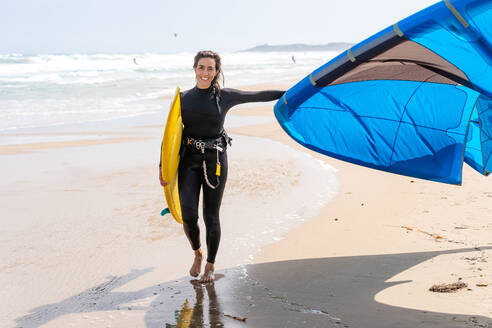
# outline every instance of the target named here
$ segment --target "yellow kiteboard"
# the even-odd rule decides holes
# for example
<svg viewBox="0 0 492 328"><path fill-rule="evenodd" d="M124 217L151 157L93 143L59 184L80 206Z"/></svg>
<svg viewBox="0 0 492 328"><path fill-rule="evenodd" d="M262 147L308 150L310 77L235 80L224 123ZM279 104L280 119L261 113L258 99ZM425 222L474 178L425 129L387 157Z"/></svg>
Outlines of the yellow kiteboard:
<svg viewBox="0 0 492 328"><path fill-rule="evenodd" d="M162 166L161 171L163 179L169 183L164 189L165 196L169 211L177 222L182 224L182 218L178 187L178 174L177 174L180 157L179 153L180 151L182 136L182 123L180 99L180 88L177 87L176 93L172 102L165 128L162 145L161 154L161 160ZM161 214L164 215L167 209L164 209Z"/></svg>

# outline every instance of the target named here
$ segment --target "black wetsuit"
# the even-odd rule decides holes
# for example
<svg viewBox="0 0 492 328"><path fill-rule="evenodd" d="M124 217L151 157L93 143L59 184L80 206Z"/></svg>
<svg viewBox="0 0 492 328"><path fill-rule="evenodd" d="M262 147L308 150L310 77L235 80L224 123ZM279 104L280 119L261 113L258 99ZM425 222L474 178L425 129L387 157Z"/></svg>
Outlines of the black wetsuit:
<svg viewBox="0 0 492 328"><path fill-rule="evenodd" d="M224 151L217 154L217 150L206 150L204 156L199 150L184 146L178 170L178 183L184 230L194 251L200 249L198 218L198 208L200 189L203 189L203 216L206 227L207 257L207 262L214 263L218 248L221 234L219 216L219 211L226 182L228 170L227 164L226 141L221 143ZM223 126L226 114L231 107L242 103L253 102L270 101L280 98L285 91L269 91L249 92L226 88L220 91L220 95L217 100L212 88L202 89L195 87L181 93L181 111L184 128L183 135L184 141L188 137L202 140L220 138L223 132ZM209 181L212 185L218 185L216 189L209 187L205 180L203 164L203 155L206 160L207 174ZM217 155L220 161L221 169L219 184L216 175Z"/></svg>

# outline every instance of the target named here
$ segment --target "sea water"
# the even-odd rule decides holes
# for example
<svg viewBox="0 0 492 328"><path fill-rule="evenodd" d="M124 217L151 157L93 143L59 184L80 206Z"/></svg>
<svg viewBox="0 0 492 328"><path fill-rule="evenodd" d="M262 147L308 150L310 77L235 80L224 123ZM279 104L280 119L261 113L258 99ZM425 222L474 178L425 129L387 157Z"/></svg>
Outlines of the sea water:
<svg viewBox="0 0 492 328"><path fill-rule="evenodd" d="M0 54L0 131L74 123L91 122L158 112L163 110L162 98L172 96L178 84L183 90L194 86L193 53L170 54L65 54L50 55ZM290 83L299 80L316 68L336 55L336 52L301 52L297 53L275 52L267 53L243 52L221 54L226 87L234 87L262 83Z"/></svg>

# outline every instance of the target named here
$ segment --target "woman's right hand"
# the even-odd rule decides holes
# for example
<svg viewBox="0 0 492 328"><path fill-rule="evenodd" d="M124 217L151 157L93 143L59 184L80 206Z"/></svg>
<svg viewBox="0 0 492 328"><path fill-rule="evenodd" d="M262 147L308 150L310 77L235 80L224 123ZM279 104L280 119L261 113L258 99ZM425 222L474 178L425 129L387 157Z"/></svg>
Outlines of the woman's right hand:
<svg viewBox="0 0 492 328"><path fill-rule="evenodd" d="M162 171L160 167L159 168L159 180L162 187L164 187L168 185L168 182L164 180L163 179L162 175Z"/></svg>

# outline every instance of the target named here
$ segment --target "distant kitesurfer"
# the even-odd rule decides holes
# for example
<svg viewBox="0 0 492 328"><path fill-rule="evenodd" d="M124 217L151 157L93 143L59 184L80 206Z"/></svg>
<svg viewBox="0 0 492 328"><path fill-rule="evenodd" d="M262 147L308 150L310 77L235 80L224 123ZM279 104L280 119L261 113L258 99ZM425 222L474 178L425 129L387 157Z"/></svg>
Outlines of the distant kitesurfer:
<svg viewBox="0 0 492 328"><path fill-rule="evenodd" d="M270 101L278 99L283 95L284 91L277 90L259 91L243 91L227 88L222 89L219 83L219 78L223 76L220 56L212 51L200 51L195 55L193 67L195 72L196 84L194 88L180 93L183 127L181 154L178 170L178 177L179 195L184 231L194 252L194 261L189 271L191 276L196 277L200 274L203 255L200 242L198 219L198 214L200 190L203 194L203 217L206 227L207 261L204 272L199 282L214 282L214 265L221 234L219 212L228 172L228 166L226 149L231 140L227 135L223 126L226 115L230 108L241 103ZM168 182L163 180L161 166L168 163L161 163L159 170L159 179L162 186L166 186Z"/></svg>
<svg viewBox="0 0 492 328"><path fill-rule="evenodd" d="M136 57L134 57L133 60L134 64L137 65L138 65L137 60L136 62Z"/></svg>
<svg viewBox="0 0 492 328"><path fill-rule="evenodd" d="M296 63L295 57L293 54L291 58L293 62L295 65Z"/></svg>
<svg viewBox="0 0 492 328"><path fill-rule="evenodd" d="M179 37L178 36L178 34L177 33L173 33L175 38Z"/></svg>

